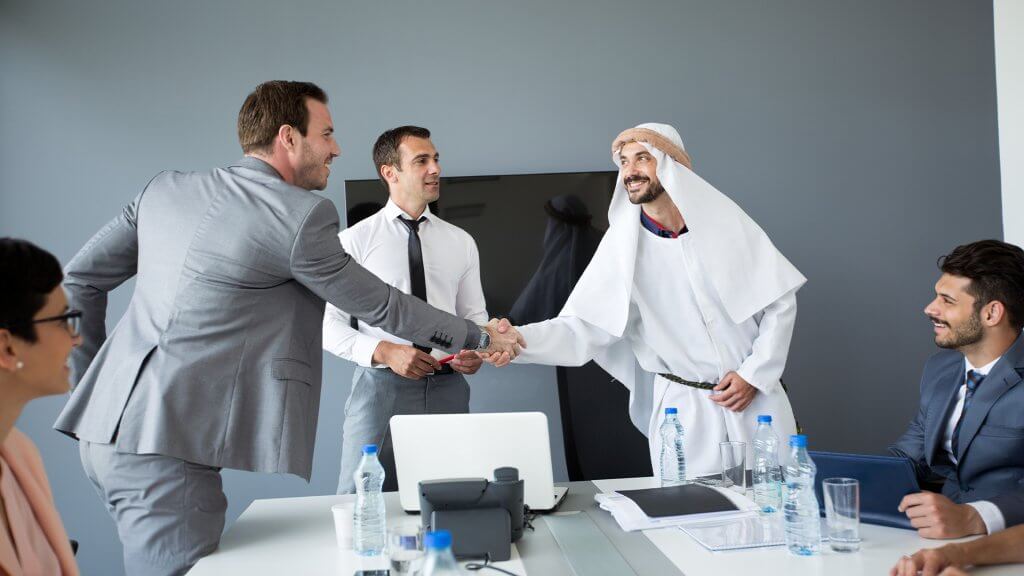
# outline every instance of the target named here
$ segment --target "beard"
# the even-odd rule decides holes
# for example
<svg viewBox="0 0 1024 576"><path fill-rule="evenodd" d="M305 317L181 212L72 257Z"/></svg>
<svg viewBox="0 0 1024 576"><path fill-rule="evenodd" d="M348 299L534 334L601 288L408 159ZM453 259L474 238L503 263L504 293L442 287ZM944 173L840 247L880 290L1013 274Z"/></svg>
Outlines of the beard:
<svg viewBox="0 0 1024 576"><path fill-rule="evenodd" d="M307 190L325 190L327 183L327 177L322 174L326 160L318 159L309 144L304 141L302 151L302 161L300 167L296 170L295 177L295 185Z"/></svg>
<svg viewBox="0 0 1024 576"><path fill-rule="evenodd" d="M974 313L962 324L955 326L945 324L949 330L949 334L944 338L937 335L935 338L935 344L941 348L948 349L958 349L975 344L981 340L983 336L982 324L979 313Z"/></svg>
<svg viewBox="0 0 1024 576"><path fill-rule="evenodd" d="M650 182L646 190L635 197L627 192L629 199L632 204L645 204L653 201L665 193L665 189L661 186L659 182ZM647 180L646 177L640 180ZM627 182L634 179L628 179Z"/></svg>

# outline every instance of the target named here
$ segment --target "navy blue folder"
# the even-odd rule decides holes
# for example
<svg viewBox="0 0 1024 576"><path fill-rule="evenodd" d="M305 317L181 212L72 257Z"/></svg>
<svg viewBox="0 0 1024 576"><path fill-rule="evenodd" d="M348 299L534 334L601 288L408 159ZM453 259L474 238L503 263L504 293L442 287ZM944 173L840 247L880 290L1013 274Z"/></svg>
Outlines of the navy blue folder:
<svg viewBox="0 0 1024 576"><path fill-rule="evenodd" d="M906 458L886 456L874 456L811 451L810 455L817 468L815 491L824 515L824 499L822 484L824 479L840 477L858 479L860 486L861 522L893 527L913 529L904 513L899 512L898 505L904 496L920 491L912 463Z"/></svg>

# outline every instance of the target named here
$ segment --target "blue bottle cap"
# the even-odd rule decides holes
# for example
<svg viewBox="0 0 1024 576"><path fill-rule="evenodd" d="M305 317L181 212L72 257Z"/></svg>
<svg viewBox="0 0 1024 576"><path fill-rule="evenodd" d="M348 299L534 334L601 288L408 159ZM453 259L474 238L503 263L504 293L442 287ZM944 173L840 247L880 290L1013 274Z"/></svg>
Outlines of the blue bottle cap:
<svg viewBox="0 0 1024 576"><path fill-rule="evenodd" d="M771 423L772 421L772 416L768 415L758 415L757 420L758 423Z"/></svg>
<svg viewBox="0 0 1024 576"><path fill-rule="evenodd" d="M798 434L790 436L789 446L794 447L807 447L807 436L802 434Z"/></svg>
<svg viewBox="0 0 1024 576"><path fill-rule="evenodd" d="M373 454L377 454L379 448L374 444L367 444L362 449L363 453L368 455Z"/></svg>
<svg viewBox="0 0 1024 576"><path fill-rule="evenodd" d="M424 544L425 548L438 550L452 547L451 546L451 533L447 530L439 530L430 532L425 535Z"/></svg>
<svg viewBox="0 0 1024 576"><path fill-rule="evenodd" d="M677 414L677 408L673 407L668 407L670 408L665 408L665 414L667 415L674 414L672 415Z"/></svg>

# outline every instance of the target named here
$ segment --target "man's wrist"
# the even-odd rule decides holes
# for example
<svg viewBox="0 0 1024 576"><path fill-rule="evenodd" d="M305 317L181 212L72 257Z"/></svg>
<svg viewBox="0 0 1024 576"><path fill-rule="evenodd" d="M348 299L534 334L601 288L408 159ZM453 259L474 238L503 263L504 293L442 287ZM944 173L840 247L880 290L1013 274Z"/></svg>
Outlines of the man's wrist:
<svg viewBox="0 0 1024 576"><path fill-rule="evenodd" d="M487 350L490 346L490 336L486 329L480 327L480 338L475 350L481 352Z"/></svg>
<svg viewBox="0 0 1024 576"><path fill-rule="evenodd" d="M954 543L943 546L945 554L952 566L962 567L973 563L970 558L970 552L967 543Z"/></svg>
<svg viewBox="0 0 1024 576"><path fill-rule="evenodd" d="M386 357L391 343L382 339L375 348L371 358L374 365L378 365L387 364Z"/></svg>

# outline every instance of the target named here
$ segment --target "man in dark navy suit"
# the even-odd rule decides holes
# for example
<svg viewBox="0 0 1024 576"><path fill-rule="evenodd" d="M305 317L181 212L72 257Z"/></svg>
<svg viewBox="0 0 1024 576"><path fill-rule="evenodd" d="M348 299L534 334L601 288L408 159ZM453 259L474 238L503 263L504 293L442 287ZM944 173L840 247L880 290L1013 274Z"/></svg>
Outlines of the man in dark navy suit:
<svg viewBox="0 0 1024 576"><path fill-rule="evenodd" d="M1024 320L1024 252L1019 247L995 240L986 240L960 246L938 261L942 274L935 287L936 297L924 310L933 323L936 344L943 349L926 361L920 385L921 394L920 409L906 432L889 450L912 460L922 481L942 481L942 493L922 492L906 496L899 506L923 538L956 538L974 534L993 533L1024 522L1024 384L1024 338L1020 337Z"/></svg>

